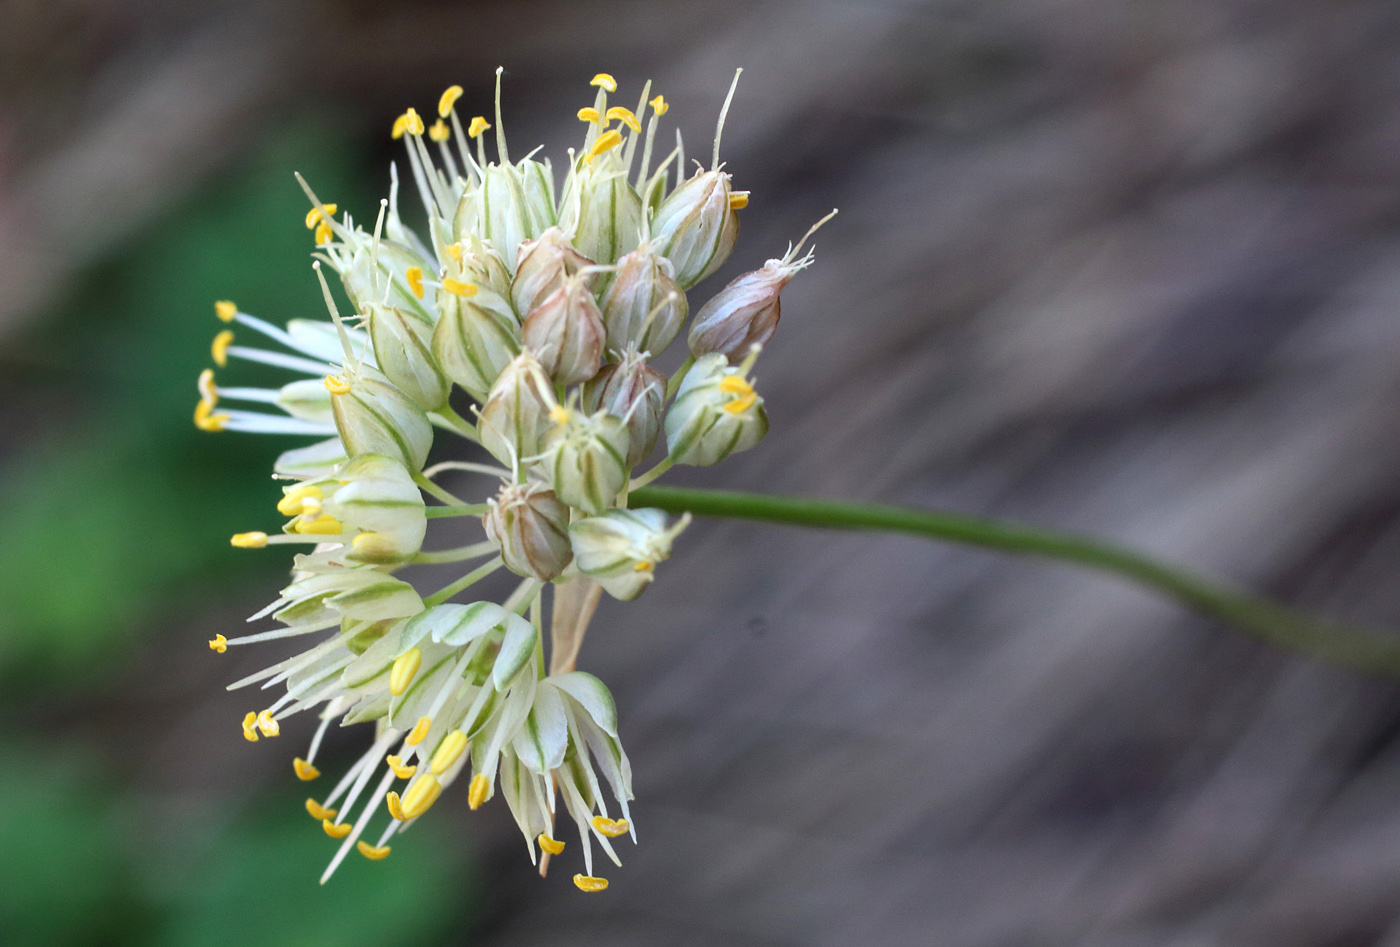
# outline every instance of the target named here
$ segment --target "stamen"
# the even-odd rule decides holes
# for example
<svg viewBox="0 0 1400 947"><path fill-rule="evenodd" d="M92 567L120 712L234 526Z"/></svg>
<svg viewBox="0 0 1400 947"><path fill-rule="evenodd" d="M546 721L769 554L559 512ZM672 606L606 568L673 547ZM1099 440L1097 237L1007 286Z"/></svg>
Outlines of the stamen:
<svg viewBox="0 0 1400 947"><path fill-rule="evenodd" d="M386 794L386 807L388 811L393 819L400 822L407 821L408 817L403 811L400 796L396 791L391 791Z"/></svg>
<svg viewBox="0 0 1400 947"><path fill-rule="evenodd" d="M617 86L615 79L611 75L604 73L600 73L595 75L589 84L595 86L599 86L605 89L610 93L616 92Z"/></svg>
<svg viewBox="0 0 1400 947"><path fill-rule="evenodd" d="M255 726L257 719L257 713L249 711L245 716L242 723L242 729L245 739L251 742L257 742L259 738Z"/></svg>
<svg viewBox="0 0 1400 947"><path fill-rule="evenodd" d="M331 393L337 395L344 395L349 394L352 389L348 383L338 376L329 375L324 378L324 387Z"/></svg>
<svg viewBox="0 0 1400 947"><path fill-rule="evenodd" d="M207 403L211 408L217 405L219 398L219 393L214 384L214 374L212 370L206 369L200 372L197 382L197 388L201 396L201 401Z"/></svg>
<svg viewBox="0 0 1400 947"><path fill-rule="evenodd" d="M743 69L737 68L718 120L713 149L712 166L711 170L717 170L719 166L719 155L722 132L727 115L738 81Z"/></svg>
<svg viewBox="0 0 1400 947"><path fill-rule="evenodd" d="M424 123L414 108L410 108L396 119L390 133L394 139L402 138L404 134L421 135L424 131Z"/></svg>
<svg viewBox="0 0 1400 947"><path fill-rule="evenodd" d="M655 115L662 116L669 110L669 105L661 94L659 94L649 101Z"/></svg>
<svg viewBox="0 0 1400 947"><path fill-rule="evenodd" d="M260 530L236 534L230 538L230 545L239 548L265 548L268 543L268 535Z"/></svg>
<svg viewBox="0 0 1400 947"><path fill-rule="evenodd" d="M625 834L629 831L629 824L627 819L614 820L602 815L593 817L590 821L593 827L604 836L615 838Z"/></svg>
<svg viewBox="0 0 1400 947"><path fill-rule="evenodd" d="M749 394L730 401L723 405L723 409L727 412L733 414L740 414L748 410L755 402L758 398L753 394Z"/></svg>
<svg viewBox="0 0 1400 947"><path fill-rule="evenodd" d="M202 400L197 404L194 414L194 425L201 430L213 432L218 432L223 430L230 419L229 415L221 413L216 415L212 413L213 405L208 401Z"/></svg>
<svg viewBox="0 0 1400 947"><path fill-rule="evenodd" d="M580 121L596 123L601 123L602 120L597 110L591 106L582 108L577 112L577 116Z"/></svg>
<svg viewBox="0 0 1400 947"><path fill-rule="evenodd" d="M745 208L749 202L749 192L733 192L729 195L728 202L730 209L735 210Z"/></svg>
<svg viewBox="0 0 1400 947"><path fill-rule="evenodd" d="M468 801L470 809L474 810L480 807L487 799L491 786L490 782L484 774L475 774L469 786L469 794Z"/></svg>
<svg viewBox="0 0 1400 947"><path fill-rule="evenodd" d="M314 819L321 820L326 820L333 819L337 813L336 809L324 807L313 799L309 797L305 803L306 810Z"/></svg>
<svg viewBox="0 0 1400 947"><path fill-rule="evenodd" d="M452 85L443 92L438 103L438 113L440 117L445 118L452 112L456 102L464 93L463 88L459 85Z"/></svg>
<svg viewBox="0 0 1400 947"><path fill-rule="evenodd" d="M404 815L410 818L416 818L428 810L440 795L442 787L438 780L433 775L424 775L411 785L401 800L400 807Z"/></svg>
<svg viewBox="0 0 1400 947"><path fill-rule="evenodd" d="M573 878L574 884L582 891L591 893L603 891L607 888L609 883L607 879L599 877L588 876L581 874L576 874Z"/></svg>
<svg viewBox="0 0 1400 947"><path fill-rule="evenodd" d="M299 519L293 528L298 534L335 535L342 533L342 524L335 518L327 514L322 514L309 521L305 518Z"/></svg>
<svg viewBox="0 0 1400 947"><path fill-rule="evenodd" d="M315 245L322 246L331 243L334 237L334 233L333 229L329 223L323 221L317 226L314 238Z"/></svg>
<svg viewBox="0 0 1400 947"><path fill-rule="evenodd" d="M226 300L215 301L215 308L216 316L222 321L227 323L233 321L238 311L236 305L232 301Z"/></svg>
<svg viewBox="0 0 1400 947"><path fill-rule="evenodd" d="M221 654L226 652L227 648L227 638L221 634L216 634L215 638L210 640L208 643L211 650Z"/></svg>
<svg viewBox="0 0 1400 947"><path fill-rule="evenodd" d="M600 135L588 152L586 158L587 162L591 164L595 158L621 143L622 135L614 129Z"/></svg>
<svg viewBox="0 0 1400 947"><path fill-rule="evenodd" d="M424 297L423 278L423 272L421 267L415 266L406 268L405 277L408 284L415 297L421 299Z"/></svg>
<svg viewBox="0 0 1400 947"><path fill-rule="evenodd" d="M280 724L274 719L270 710L263 710L257 716L257 726L263 736L270 738L277 737L280 733Z"/></svg>
<svg viewBox="0 0 1400 947"><path fill-rule="evenodd" d="M216 365L221 368L227 366L227 350L234 339L234 333L230 330L224 330L215 335L211 345L211 355Z"/></svg>
<svg viewBox="0 0 1400 947"><path fill-rule="evenodd" d="M449 140L451 136L450 129L442 119L438 119L428 130L428 136L433 142L443 143Z"/></svg>
<svg viewBox="0 0 1400 947"><path fill-rule="evenodd" d="M752 385L745 379L738 375L728 375L721 380L718 386L720 391L728 394L745 395L754 393Z"/></svg>
<svg viewBox="0 0 1400 947"><path fill-rule="evenodd" d="M570 410L560 405L556 404L549 410L549 418L557 425L562 426L568 423L572 414Z"/></svg>
<svg viewBox="0 0 1400 947"><path fill-rule="evenodd" d="M654 570L654 563L644 560L637 562L634 566L634 571L639 572L650 572Z"/></svg>
<svg viewBox="0 0 1400 947"><path fill-rule="evenodd" d="M493 126L486 120L484 116L475 116L471 121L468 128L468 136L474 140L485 131L490 129Z"/></svg>
<svg viewBox="0 0 1400 947"><path fill-rule="evenodd" d="M442 280L442 287L453 294L469 298L477 294L478 289L475 284L465 283L450 277Z"/></svg>
<svg viewBox="0 0 1400 947"><path fill-rule="evenodd" d="M311 781L319 777L320 773L319 769L307 761L299 757L295 757L293 762L295 774L300 781Z"/></svg>
<svg viewBox="0 0 1400 947"><path fill-rule="evenodd" d="M372 860L381 860L385 858L390 854L391 850L390 846L373 846L363 840L357 841L357 850L366 858Z"/></svg>
<svg viewBox="0 0 1400 947"><path fill-rule="evenodd" d="M455 730L446 737L432 758L429 765L430 772L435 775L440 775L450 768L461 756L468 744L467 734L460 730Z"/></svg>
<svg viewBox="0 0 1400 947"><path fill-rule="evenodd" d="M308 230L315 228L318 223L335 214L338 209L338 205L334 203L329 203L313 207L309 210L305 218L305 225Z"/></svg>
<svg viewBox="0 0 1400 947"><path fill-rule="evenodd" d="M428 716L422 716L418 721L405 739L405 743L410 746L415 746L420 743L426 736L431 726L431 718Z"/></svg>
<svg viewBox="0 0 1400 947"><path fill-rule="evenodd" d="M389 685L390 695L399 696L403 694L418 671L422 662L422 654L421 649L414 647L397 658L392 667Z"/></svg>
<svg viewBox="0 0 1400 947"><path fill-rule="evenodd" d="M562 853L565 848L565 843L554 839L546 834L542 833L536 838L542 850L551 855L558 855Z"/></svg>
<svg viewBox="0 0 1400 947"><path fill-rule="evenodd" d="M287 491L282 499L277 503L277 511L286 516L294 516L304 511L303 501L308 498L319 500L323 499L324 495L320 488L313 484L301 484Z"/></svg>
<svg viewBox="0 0 1400 947"><path fill-rule="evenodd" d="M406 780L411 778L417 770L417 766L413 765L405 766L400 756L396 755L390 755L386 757L386 761L389 767L394 773L396 778Z"/></svg>
<svg viewBox="0 0 1400 947"><path fill-rule="evenodd" d="M445 246L446 254L455 261L460 262L462 255L462 248L460 243L455 243Z"/></svg>
<svg viewBox="0 0 1400 947"><path fill-rule="evenodd" d="M608 121L617 119L636 133L640 133L641 126L637 118L631 110L621 106L615 106L608 109L605 116Z"/></svg>
<svg viewBox="0 0 1400 947"><path fill-rule="evenodd" d="M322 820L322 825L323 829L328 836L339 839L344 837L349 834L353 830L353 826L347 823L343 824L335 824L329 818Z"/></svg>
<svg viewBox="0 0 1400 947"><path fill-rule="evenodd" d="M364 532L355 536L351 543L352 550L363 559L372 561L391 558L396 554L396 548L392 541L377 532Z"/></svg>

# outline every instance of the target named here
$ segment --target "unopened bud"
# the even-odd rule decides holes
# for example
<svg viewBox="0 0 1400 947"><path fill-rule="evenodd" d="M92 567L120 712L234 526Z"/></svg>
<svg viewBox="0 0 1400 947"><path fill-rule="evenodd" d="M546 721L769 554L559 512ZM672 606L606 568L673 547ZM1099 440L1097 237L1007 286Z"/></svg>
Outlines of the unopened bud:
<svg viewBox="0 0 1400 947"><path fill-rule="evenodd" d="M336 426L347 455L352 458L361 454L383 454L401 462L412 472L420 471L432 444L432 429L424 413L416 403L395 386L369 374L369 370L347 370L342 375L328 377L326 385L331 394L331 407Z"/></svg>
<svg viewBox="0 0 1400 947"><path fill-rule="evenodd" d="M661 204L651 225L651 232L662 253L675 265L675 279L682 289L688 289L713 272L728 258L737 238L739 223L738 216L730 203L730 175L720 170L698 172L675 189Z"/></svg>
<svg viewBox="0 0 1400 947"><path fill-rule="evenodd" d="M596 376L582 388L582 407L590 413L602 410L626 421L630 441L625 462L633 468L651 453L660 435L667 377L649 366L645 358L633 348L628 350L619 364L604 366Z"/></svg>
<svg viewBox="0 0 1400 947"><path fill-rule="evenodd" d="M439 293L440 319L432 334L431 350L443 372L453 381L460 385L478 401L484 401L503 368L520 352L520 329L508 300L489 289L479 288L475 295L463 296L444 290Z"/></svg>
<svg viewBox="0 0 1400 947"><path fill-rule="evenodd" d="M725 355L731 364L739 364L754 344L763 345L775 333L780 317L780 292L790 279L811 261L806 260L793 264L784 264L782 260L772 259L761 269L742 274L725 287L701 308L691 326L689 336L690 352L697 357L715 352Z"/></svg>
<svg viewBox="0 0 1400 947"><path fill-rule="evenodd" d="M746 375L758 350L754 349L741 367L731 368L724 354L712 353L698 359L683 380L664 422L670 458L677 463L706 466L720 462L732 453L754 447L768 431L768 422L763 404Z"/></svg>
<svg viewBox="0 0 1400 947"><path fill-rule="evenodd" d="M673 540L690 522L688 513L668 530L665 512L657 509L610 509L601 515L588 517L575 522L570 527L569 534L580 571L596 581L615 598L629 602L639 596L653 580L656 565L669 557Z"/></svg>
<svg viewBox="0 0 1400 947"><path fill-rule="evenodd" d="M568 505L596 515L607 510L627 483L629 468L626 461L629 435L626 424L620 419L601 410L590 415L566 408L558 408L554 413L554 424L545 434L542 446L545 455L542 460L558 498Z"/></svg>
<svg viewBox="0 0 1400 947"><path fill-rule="evenodd" d="M499 460L513 468L522 460L539 453L542 436L549 422L548 416L552 399L547 400L540 387L543 371L534 355L526 349L507 364L493 386L479 416L478 431L482 445Z"/></svg>
<svg viewBox="0 0 1400 947"><path fill-rule="evenodd" d="M573 559L568 533L570 512L568 507L557 498L554 492L539 484L506 484L497 496L491 500L483 521L487 538L499 547L504 565L518 574L547 581L561 574Z"/></svg>
<svg viewBox="0 0 1400 947"><path fill-rule="evenodd" d="M343 286L355 309L361 312L386 303L387 289L387 304L421 315L430 322L436 318L433 299L420 297L414 292L407 276L410 269L416 268L422 272L436 272L436 267L413 249L387 238L381 238L376 246L362 239L352 252L335 258Z"/></svg>
<svg viewBox="0 0 1400 947"><path fill-rule="evenodd" d="M460 200L454 219L454 228L460 240L471 234L489 242L510 270L514 271L518 247L523 241L535 238L556 222L549 168L535 161L526 159L516 164L490 164L484 170L481 185L467 189Z"/></svg>
<svg viewBox="0 0 1400 947"><path fill-rule="evenodd" d="M432 324L425 319L396 308L375 305L370 307L369 330L378 366L393 384L410 397L425 411L435 410L446 404L451 385L439 368L429 346L429 340L434 330Z"/></svg>
<svg viewBox="0 0 1400 947"><path fill-rule="evenodd" d="M511 299L517 313L526 316L546 298L561 286L565 277L572 275L594 262L577 251L559 227L550 227L536 239L524 241L519 248L514 279L511 285Z"/></svg>
<svg viewBox="0 0 1400 947"><path fill-rule="evenodd" d="M634 344L637 351L660 355L678 334L688 315L687 299L674 279L675 269L670 260L651 251L649 244L622 256L612 281L603 296L600 307L607 334L606 346L608 351L623 352Z"/></svg>
<svg viewBox="0 0 1400 947"><path fill-rule="evenodd" d="M563 385L579 384L594 376L601 365L606 332L598 307L581 273L565 279L560 287L543 300L526 318L522 327L523 345L536 353L540 363L553 381Z"/></svg>
<svg viewBox="0 0 1400 947"><path fill-rule="evenodd" d="M561 202L561 225L579 251L600 264L610 264L638 243L643 217L642 200L627 180L626 169L621 166L617 148L593 162L580 157Z"/></svg>

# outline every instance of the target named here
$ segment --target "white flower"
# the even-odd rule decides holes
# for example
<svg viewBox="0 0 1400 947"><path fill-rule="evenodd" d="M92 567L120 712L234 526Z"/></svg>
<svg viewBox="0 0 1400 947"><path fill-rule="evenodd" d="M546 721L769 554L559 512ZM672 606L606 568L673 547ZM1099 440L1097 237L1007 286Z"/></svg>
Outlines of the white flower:
<svg viewBox="0 0 1400 947"><path fill-rule="evenodd" d="M690 516L685 514L673 527L668 528L665 512L655 509L611 509L600 515L579 520L570 525L569 534L579 570L599 583L611 596L626 601L637 598L654 579L655 566L669 557L673 540L689 524Z"/></svg>

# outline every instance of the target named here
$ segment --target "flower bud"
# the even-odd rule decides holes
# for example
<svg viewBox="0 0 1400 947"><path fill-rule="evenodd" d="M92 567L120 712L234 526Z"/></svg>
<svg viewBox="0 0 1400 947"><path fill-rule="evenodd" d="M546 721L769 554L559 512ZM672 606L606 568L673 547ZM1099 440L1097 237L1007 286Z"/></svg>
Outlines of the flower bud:
<svg viewBox="0 0 1400 947"><path fill-rule="evenodd" d="M478 432L482 445L499 460L513 468L524 458L536 455L539 451L542 436L547 425L552 398L548 400L540 388L543 372L538 361L529 350L524 350L503 369L480 412Z"/></svg>
<svg viewBox="0 0 1400 947"><path fill-rule="evenodd" d="M565 276L572 275L594 262L575 250L559 227L550 227L534 240L526 240L519 248L514 279L511 284L511 299L517 313L527 315L541 302L561 286Z"/></svg>
<svg viewBox="0 0 1400 947"><path fill-rule="evenodd" d="M702 307L691 326L689 336L690 352L697 357L715 352L725 355L731 364L738 364L754 344L764 345L774 333L780 318L780 292L790 279L811 260L792 265L773 258L760 269L742 274L725 287Z"/></svg>
<svg viewBox="0 0 1400 947"><path fill-rule="evenodd" d="M331 407L336 426L349 458L368 453L383 454L401 462L412 472L420 471L432 444L432 429L424 413L414 401L393 385L370 374L368 369L352 369L347 366L340 375L327 377L325 384L331 395Z"/></svg>
<svg viewBox="0 0 1400 947"><path fill-rule="evenodd" d="M550 172L547 166L526 158L517 164L490 164L484 170L481 185L467 189L460 200L454 219L454 228L460 241L472 235L488 242L510 270L515 270L518 249L523 241L535 238L556 222Z"/></svg>
<svg viewBox="0 0 1400 947"><path fill-rule="evenodd" d="M522 327L523 345L535 353L546 372L555 383L569 385L584 382L596 374L601 364L606 332L596 303L586 284L584 276L576 274L565 279L560 287L543 300L526 318Z"/></svg>
<svg viewBox="0 0 1400 947"><path fill-rule="evenodd" d="M627 482L629 469L626 462L628 447L628 429L622 420L601 410L590 415L567 408L556 408L552 415L555 424L544 434L542 464L548 472L555 492L562 502L592 514L600 514L610 507Z"/></svg>
<svg viewBox="0 0 1400 947"><path fill-rule="evenodd" d="M426 411L436 410L446 404L451 385L439 368L428 345L434 327L426 320L396 308L377 305L369 307L369 330L378 366L391 382Z"/></svg>
<svg viewBox="0 0 1400 947"><path fill-rule="evenodd" d="M443 289L439 294L440 318L431 338L431 350L443 372L480 402L485 400L491 388L507 364L520 352L520 330L514 313L507 299L482 286L473 296L462 296Z"/></svg>
<svg viewBox="0 0 1400 947"><path fill-rule="evenodd" d="M660 435L667 382L666 376L650 367L643 356L632 347L625 353L620 364L603 366L598 375L582 388L582 407L590 413L602 410L627 422L629 445L626 457L627 466L634 467L651 453Z"/></svg>
<svg viewBox="0 0 1400 947"><path fill-rule="evenodd" d="M636 246L641 234L643 211L641 198L627 181L627 174L612 151L594 165L581 156L561 202L561 225L578 251L600 264L611 264L629 249Z"/></svg>
<svg viewBox="0 0 1400 947"><path fill-rule="evenodd" d="M670 260L654 252L645 244L618 260L618 268L600 303L601 315L607 332L606 347L608 351L624 352L633 344L637 351L660 355L675 338L688 315L688 304L674 278L675 269Z"/></svg>
<svg viewBox="0 0 1400 947"><path fill-rule="evenodd" d="M570 525L569 534L580 571L596 581L611 595L623 601L629 601L639 596L653 580L656 565L669 557L673 540L689 523L691 515L687 514L668 530L665 512L657 509L611 509L600 515L582 519Z"/></svg>
<svg viewBox="0 0 1400 947"><path fill-rule="evenodd" d="M301 494L321 494L320 510L341 524L341 536L346 542L343 558L352 561L379 565L403 562L419 551L426 532L426 515L424 501L408 470L396 460L380 454L362 454L342 464L330 478L283 489L289 499Z"/></svg>
<svg viewBox="0 0 1400 947"><path fill-rule="evenodd" d="M682 382L664 423L670 458L677 463L706 466L720 462L732 453L754 447L768 431L768 422L762 401L746 376L757 353L755 348L741 366L732 369L723 354L713 353L703 356L696 361Z"/></svg>
<svg viewBox="0 0 1400 947"><path fill-rule="evenodd" d="M491 500L483 521L487 538L499 548L505 565L518 574L543 580L553 579L566 569L573 557L568 535L569 508L558 500L554 492L537 483L506 484L497 496Z"/></svg>
<svg viewBox="0 0 1400 947"><path fill-rule="evenodd" d="M739 223L737 212L730 205L730 175L720 170L699 172L674 190L661 204L651 225L653 237L664 254L675 266L675 279L682 289L688 289L713 272L728 258L737 238Z"/></svg>

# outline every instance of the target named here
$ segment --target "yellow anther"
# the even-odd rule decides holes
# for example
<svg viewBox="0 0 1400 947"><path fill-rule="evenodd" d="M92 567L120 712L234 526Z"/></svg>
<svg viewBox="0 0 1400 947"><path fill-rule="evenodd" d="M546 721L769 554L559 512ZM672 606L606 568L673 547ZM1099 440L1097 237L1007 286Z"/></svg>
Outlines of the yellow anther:
<svg viewBox="0 0 1400 947"><path fill-rule="evenodd" d="M238 311L236 305L232 301L226 300L221 300L214 303L216 315L223 322L232 322L237 314Z"/></svg>
<svg viewBox="0 0 1400 947"><path fill-rule="evenodd" d="M300 512L303 522L311 523L318 519L321 515L322 509L322 502L320 498L312 496L307 496L302 499Z"/></svg>
<svg viewBox="0 0 1400 947"><path fill-rule="evenodd" d="M406 780L411 778L417 770L417 765L411 765L405 766L400 756L390 754L386 757L386 761L390 769L393 771L396 778Z"/></svg>
<svg viewBox="0 0 1400 947"><path fill-rule="evenodd" d="M315 245L323 245L328 244L332 241L334 234L333 229L328 222L323 221L317 226L314 238Z"/></svg>
<svg viewBox="0 0 1400 947"><path fill-rule="evenodd" d="M631 110L621 106L615 106L608 109L605 116L608 121L618 119L625 125L635 132L641 132L641 127L639 121Z"/></svg>
<svg viewBox="0 0 1400 947"><path fill-rule="evenodd" d="M324 378L324 386L331 394L342 395L349 394L351 390L350 384L338 376L329 375Z"/></svg>
<svg viewBox="0 0 1400 947"><path fill-rule="evenodd" d="M746 192L734 192L729 195L728 202L730 209L736 210L745 208L749 202L749 194Z"/></svg>
<svg viewBox="0 0 1400 947"><path fill-rule="evenodd" d="M561 426L567 424L571 418L572 412L568 409L560 405L556 404L549 410L549 418L557 425Z"/></svg>
<svg viewBox="0 0 1400 947"><path fill-rule="evenodd" d="M227 638L221 634L216 634L216 636L207 643L211 650L221 654L226 652L227 648Z"/></svg>
<svg viewBox="0 0 1400 947"><path fill-rule="evenodd" d="M462 755L468 744L467 734L460 730L454 730L443 741L431 759L429 766L430 772L435 775L440 775L450 768Z"/></svg>
<svg viewBox="0 0 1400 947"><path fill-rule="evenodd" d="M391 791L386 794L386 807L392 818L398 821L407 821L407 817L403 811L400 796L396 791Z"/></svg>
<svg viewBox="0 0 1400 947"><path fill-rule="evenodd" d="M270 710L264 710L257 715L257 726L262 735L269 738L277 737L280 733L280 725L274 718Z"/></svg>
<svg viewBox="0 0 1400 947"><path fill-rule="evenodd" d="M419 719L405 739L405 743L410 746L414 746L420 743L426 736L431 726L431 718L428 716L424 716Z"/></svg>
<svg viewBox="0 0 1400 947"><path fill-rule="evenodd" d="M748 410L755 403L757 399L756 395L750 394L735 399L725 404L722 408L727 412L733 414L740 414Z"/></svg>
<svg viewBox="0 0 1400 947"><path fill-rule="evenodd" d="M617 86L616 81L611 75L604 73L599 73L593 77L589 84L595 86L600 86L610 93L616 92Z"/></svg>
<svg viewBox="0 0 1400 947"><path fill-rule="evenodd" d="M480 807L486 800L492 786L484 774L475 774L470 783L468 801L470 809L474 810Z"/></svg>
<svg viewBox="0 0 1400 947"><path fill-rule="evenodd" d="M590 106L582 108L576 113L579 120L588 122L597 123L602 122L598 110Z"/></svg>
<svg viewBox="0 0 1400 947"><path fill-rule="evenodd" d="M442 280L441 284L444 289L453 294L465 297L471 297L477 294L478 288L475 284L463 282L450 277Z"/></svg>
<svg viewBox="0 0 1400 947"><path fill-rule="evenodd" d="M327 835L333 838L342 838L349 834L353 830L353 826L349 824L335 824L329 818L322 820L322 826Z"/></svg>
<svg viewBox="0 0 1400 947"><path fill-rule="evenodd" d="M445 249L446 253L454 260L460 262L462 255L462 248L460 243L454 243L446 246Z"/></svg>
<svg viewBox="0 0 1400 947"><path fill-rule="evenodd" d="M400 807L404 816L408 819L419 817L431 807L442 791L442 787L438 780L433 775L424 775L411 785L401 799Z"/></svg>
<svg viewBox="0 0 1400 947"><path fill-rule="evenodd" d="M323 806L310 797L305 802L306 811L316 820L324 820L333 819L337 813L336 809L328 808Z"/></svg>
<svg viewBox="0 0 1400 947"><path fill-rule="evenodd" d="M227 366L227 349L234 340L234 333L230 330L221 330L214 338L211 345L211 355L216 365L221 368Z"/></svg>
<svg viewBox="0 0 1400 947"><path fill-rule="evenodd" d="M259 531L250 531L252 532L238 533L231 537L230 544L238 548L265 548L268 543L268 537L266 533Z"/></svg>
<svg viewBox="0 0 1400 947"><path fill-rule="evenodd" d="M746 379L739 375L728 375L721 380L718 387L722 393L737 396L723 405L724 410L732 414L739 414L749 409L757 401L757 396L753 387Z"/></svg>
<svg viewBox="0 0 1400 947"><path fill-rule="evenodd" d="M200 374L197 381L197 388L201 396L201 400L208 404L211 408L217 404L219 397L217 389L214 383L214 372L210 369L204 369Z"/></svg>
<svg viewBox="0 0 1400 947"><path fill-rule="evenodd" d="M424 131L423 121L414 108L409 108L406 112L399 116L395 121L390 134L395 139L401 138L404 134L421 135Z"/></svg>
<svg viewBox="0 0 1400 947"><path fill-rule="evenodd" d="M305 218L305 225L308 230L315 228L317 224L333 216L338 211L338 205L334 203L330 203L322 205L314 206L308 212Z"/></svg>
<svg viewBox="0 0 1400 947"><path fill-rule="evenodd" d="M593 827L601 834L610 838L618 837L627 833L630 825L626 819L613 820L604 816L595 816L590 820Z"/></svg>
<svg viewBox="0 0 1400 947"><path fill-rule="evenodd" d="M441 143L449 140L451 133L449 127L442 119L438 119L428 130L428 135L432 141Z"/></svg>
<svg viewBox="0 0 1400 947"><path fill-rule="evenodd" d="M454 107L455 103L464 93L463 88L459 85L452 85L443 92L438 103L438 113L440 117L445 118L450 115Z"/></svg>
<svg viewBox="0 0 1400 947"><path fill-rule="evenodd" d="M649 101L655 115L662 116L669 110L669 105L662 95L659 94Z"/></svg>
<svg viewBox="0 0 1400 947"><path fill-rule="evenodd" d="M398 657L392 666L389 684L390 695L398 696L403 694L418 671L422 662L422 654L421 649L414 647Z"/></svg>
<svg viewBox="0 0 1400 947"><path fill-rule="evenodd" d="M319 769L307 761L299 757L295 757L293 762L295 774L300 781L311 781L319 777L320 773Z"/></svg>
<svg viewBox="0 0 1400 947"><path fill-rule="evenodd" d="M297 534L327 535L336 535L342 533L342 524L335 518L327 514L322 514L312 519L301 517L293 528Z"/></svg>
<svg viewBox="0 0 1400 947"><path fill-rule="evenodd" d="M313 484L301 484L285 492L284 497L277 503L277 511L286 516L294 516L304 511L303 501L308 498L323 499L324 495L320 488Z"/></svg>
<svg viewBox="0 0 1400 947"><path fill-rule="evenodd" d="M391 853L391 846L373 846L363 840L357 841L357 850L366 858L372 860L381 860L385 858Z"/></svg>
<svg viewBox="0 0 1400 947"><path fill-rule="evenodd" d="M581 874L576 874L573 878L574 884L582 891L591 893L603 891L607 888L609 883L607 879L599 877L588 876Z"/></svg>
<svg viewBox="0 0 1400 947"><path fill-rule="evenodd" d="M410 289L415 297L421 299L424 297L423 278L423 272L421 267L415 266L406 268L405 277Z"/></svg>
<svg viewBox="0 0 1400 947"><path fill-rule="evenodd" d="M393 559L397 556L399 551L392 540L377 532L362 532L354 537L351 543L352 551L363 561L381 561Z"/></svg>
<svg viewBox="0 0 1400 947"><path fill-rule="evenodd" d="M201 430L213 432L222 431L229 419L228 414L213 414L213 404L206 400L201 400L197 405L194 412L194 425Z"/></svg>
<svg viewBox="0 0 1400 947"><path fill-rule="evenodd" d="M620 133L614 129L604 133L597 139L587 155L587 161L591 164L595 158L621 143L622 137Z"/></svg>
<svg viewBox="0 0 1400 947"><path fill-rule="evenodd" d="M654 563L644 560L636 563L633 568L637 572L652 572L654 569Z"/></svg>
<svg viewBox="0 0 1400 947"><path fill-rule="evenodd" d="M257 718L257 713L249 711L245 716L242 723L242 729L245 739L251 742L257 742L259 738L256 728Z"/></svg>
<svg viewBox="0 0 1400 947"><path fill-rule="evenodd" d="M468 130L468 134L470 138L475 139L485 131L490 129L493 126L482 116L476 116L471 120Z"/></svg>
<svg viewBox="0 0 1400 947"><path fill-rule="evenodd" d="M536 838L542 850L551 855L560 855L565 848L565 843L554 839L546 834L542 833Z"/></svg>

